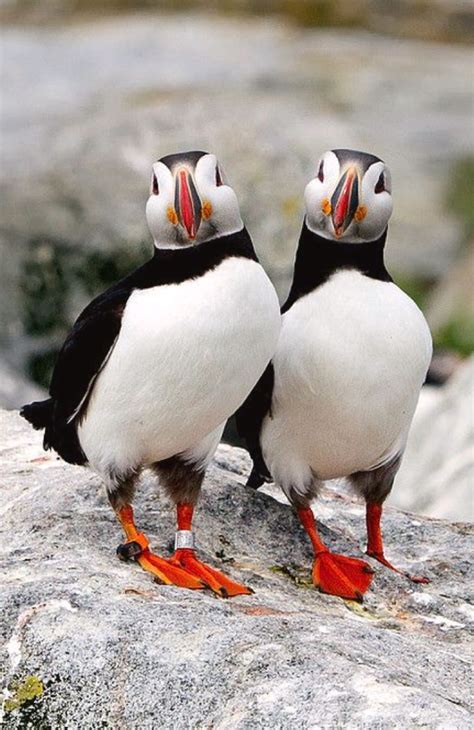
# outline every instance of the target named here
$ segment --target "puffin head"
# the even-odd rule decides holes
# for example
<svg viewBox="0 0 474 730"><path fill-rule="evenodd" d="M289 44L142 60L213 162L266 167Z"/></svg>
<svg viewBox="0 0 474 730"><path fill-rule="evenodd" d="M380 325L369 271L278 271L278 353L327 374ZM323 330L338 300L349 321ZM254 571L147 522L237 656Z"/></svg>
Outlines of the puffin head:
<svg viewBox="0 0 474 730"><path fill-rule="evenodd" d="M236 195L233 190L227 183L215 155L200 151L192 151L164 156L153 165L150 192L146 207L147 222L157 248L180 248L195 245L216 237L234 233L244 228Z"/></svg>
<svg viewBox="0 0 474 730"><path fill-rule="evenodd" d="M325 238L338 241L358 243L377 240L385 230L392 212L391 180L390 171L381 159L368 153L345 149L336 149L325 153L318 163L315 176L308 184L305 190L306 222L309 229Z"/></svg>

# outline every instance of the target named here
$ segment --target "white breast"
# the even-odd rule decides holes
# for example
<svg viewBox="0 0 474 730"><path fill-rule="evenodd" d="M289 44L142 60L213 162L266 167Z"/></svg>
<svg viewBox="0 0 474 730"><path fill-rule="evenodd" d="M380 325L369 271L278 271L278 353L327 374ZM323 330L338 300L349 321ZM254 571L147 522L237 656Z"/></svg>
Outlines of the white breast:
<svg viewBox="0 0 474 730"><path fill-rule="evenodd" d="M283 318L282 329L274 359L275 384L272 408L273 418L266 418L262 432L262 447L270 470L284 481L301 479L311 469L322 479L346 476L357 471L374 468L402 449L431 357L431 337L423 315L413 301L394 284L370 279L355 271L343 271L334 275L326 283L296 302Z"/></svg>
<svg viewBox="0 0 474 730"><path fill-rule="evenodd" d="M213 431L237 409L257 381L274 351L280 327L279 305L273 286L259 264L245 258L230 258L201 277L178 284L137 291L131 295L124 312L120 334L110 358L95 384L85 419L79 429L80 443L91 465L103 473L111 463L117 468L151 463L190 449Z"/></svg>

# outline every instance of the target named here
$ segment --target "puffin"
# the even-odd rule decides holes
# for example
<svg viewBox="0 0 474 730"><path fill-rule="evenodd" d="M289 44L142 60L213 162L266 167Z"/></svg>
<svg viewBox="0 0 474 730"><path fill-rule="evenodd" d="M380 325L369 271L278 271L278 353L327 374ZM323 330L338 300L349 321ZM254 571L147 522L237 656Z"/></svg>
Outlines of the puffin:
<svg viewBox="0 0 474 730"><path fill-rule="evenodd" d="M215 155L200 150L166 155L153 164L150 193L146 206L146 219L154 242L153 258L95 298L79 315L60 351L53 371L48 399L23 406L21 414L36 429L44 429L44 449L54 449L66 462L89 466L102 478L112 507L127 538L116 550L122 560L135 560L160 583L193 589L208 588L223 598L253 592L198 559L191 523L205 473L221 438L226 421L236 410L259 380L276 348L281 320L278 298L273 286L257 259L252 241L242 221L237 196L228 184ZM148 538L136 526L132 504L137 481L143 468L150 468L176 507L177 521L174 553L169 558L151 552Z"/></svg>
<svg viewBox="0 0 474 730"><path fill-rule="evenodd" d="M253 468L247 483L255 489L270 480L279 485L297 513L314 549L313 583L322 592L361 602L372 580L373 570L367 561L334 553L320 539L311 505L325 480L345 478L366 502L367 555L416 582L429 582L426 578L411 575L393 566L385 556L381 528L383 504L390 492L403 455L410 425L431 359L432 343L429 328L418 306L394 282L385 265L384 254L389 219L392 212L391 176L387 165L375 155L348 149L334 149L323 154L304 193L305 214L297 250L290 293L282 308L282 327L275 354L252 392L236 414L237 428L252 458Z"/></svg>

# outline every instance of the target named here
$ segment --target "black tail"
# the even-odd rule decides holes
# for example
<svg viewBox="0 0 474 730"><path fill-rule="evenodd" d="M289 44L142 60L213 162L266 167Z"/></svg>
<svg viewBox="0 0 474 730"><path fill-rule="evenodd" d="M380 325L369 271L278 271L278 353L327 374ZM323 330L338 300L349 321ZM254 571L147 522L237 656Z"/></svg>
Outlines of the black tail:
<svg viewBox="0 0 474 730"><path fill-rule="evenodd" d="M43 444L45 450L53 449L66 461L73 464L86 464L86 458L79 442L75 422L70 423L58 410L58 403L50 399L25 405L20 411L20 415L24 418L37 430L45 429Z"/></svg>
<svg viewBox="0 0 474 730"><path fill-rule="evenodd" d="M34 402L23 406L20 411L20 415L28 421L32 425L34 429L39 430L47 428L52 425L53 411L53 401L51 398L44 401Z"/></svg>

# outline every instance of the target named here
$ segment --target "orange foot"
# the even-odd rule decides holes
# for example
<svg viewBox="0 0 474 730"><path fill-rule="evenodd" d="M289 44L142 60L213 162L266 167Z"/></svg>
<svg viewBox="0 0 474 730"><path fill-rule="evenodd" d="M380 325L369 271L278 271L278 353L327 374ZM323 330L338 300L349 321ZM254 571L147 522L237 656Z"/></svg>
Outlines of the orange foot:
<svg viewBox="0 0 474 730"><path fill-rule="evenodd" d="M169 560L169 564L179 570L185 569L186 573L190 574L201 581L214 592L224 598L240 595L249 595L253 593L252 589L233 581L217 570L203 563L196 557L193 549L187 548L179 548Z"/></svg>
<svg viewBox="0 0 474 730"><path fill-rule="evenodd" d="M427 584L431 582L427 577L412 575L395 567L387 560L382 552L367 550L366 553L369 557L375 558L380 563L393 571L403 575L411 581L415 583L423 584Z"/></svg>
<svg viewBox="0 0 474 730"><path fill-rule="evenodd" d="M168 585L172 585L192 589L202 589L208 586L203 581L177 566L172 565L169 561L153 553L146 547L142 547L141 541L133 540L120 545L117 549L117 553L120 559L127 561L133 559L137 561L144 570L152 574L158 582ZM143 535L139 534L138 539Z"/></svg>
<svg viewBox="0 0 474 730"><path fill-rule="evenodd" d="M358 559L347 557L327 551L321 551L316 556L312 573L314 584L321 592L338 596L347 599L362 601L363 595L370 586L374 572L368 563Z"/></svg>

